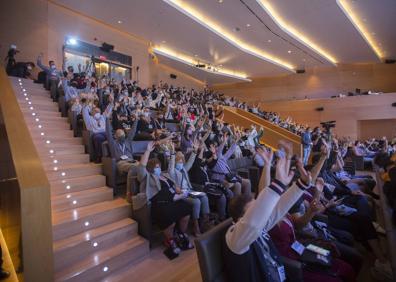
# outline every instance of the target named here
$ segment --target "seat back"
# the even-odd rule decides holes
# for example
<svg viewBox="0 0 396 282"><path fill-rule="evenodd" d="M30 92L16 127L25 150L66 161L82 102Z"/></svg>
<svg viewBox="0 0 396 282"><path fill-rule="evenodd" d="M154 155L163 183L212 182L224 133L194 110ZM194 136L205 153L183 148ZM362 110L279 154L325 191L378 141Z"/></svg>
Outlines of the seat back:
<svg viewBox="0 0 396 282"><path fill-rule="evenodd" d="M142 154L146 151L147 147L147 146L150 141L133 141L132 144L133 154Z"/></svg>
<svg viewBox="0 0 396 282"><path fill-rule="evenodd" d="M166 128L171 132L176 132L180 131L180 128L179 123L170 123L166 122L165 125Z"/></svg>
<svg viewBox="0 0 396 282"><path fill-rule="evenodd" d="M223 252L222 250L223 246L223 242L225 239L225 234L227 230L231 224L232 220L229 218L218 225L195 240L195 244L201 273L202 280L205 282L221 281L225 281L224 268Z"/></svg>

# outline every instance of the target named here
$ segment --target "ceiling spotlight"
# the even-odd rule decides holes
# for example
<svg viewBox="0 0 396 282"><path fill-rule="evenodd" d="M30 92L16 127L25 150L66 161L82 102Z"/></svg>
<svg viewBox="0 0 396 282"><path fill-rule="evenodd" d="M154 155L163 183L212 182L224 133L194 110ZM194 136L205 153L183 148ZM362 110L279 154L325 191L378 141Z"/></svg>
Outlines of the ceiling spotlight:
<svg viewBox="0 0 396 282"><path fill-rule="evenodd" d="M198 55L196 54L193 56L198 57Z"/></svg>
<svg viewBox="0 0 396 282"><path fill-rule="evenodd" d="M90 224L87 220L84 224L85 226L89 226Z"/></svg>
<svg viewBox="0 0 396 282"><path fill-rule="evenodd" d="M21 82L21 79L18 79L19 82Z"/></svg>
<svg viewBox="0 0 396 282"><path fill-rule="evenodd" d="M246 27L250 27L251 25L250 24L246 24Z"/></svg>
<svg viewBox="0 0 396 282"><path fill-rule="evenodd" d="M219 4L223 3L223 0L218 0L218 3L221 3Z"/></svg>
<svg viewBox="0 0 396 282"><path fill-rule="evenodd" d="M103 269L104 272L107 272L109 269L106 265ZM218 0L221 1L223 0Z"/></svg>
<svg viewBox="0 0 396 282"><path fill-rule="evenodd" d="M67 39L66 42L67 45L77 45L77 40L75 38L71 37Z"/></svg>
<svg viewBox="0 0 396 282"><path fill-rule="evenodd" d="M288 50L288 53L291 54L293 52L290 50Z"/></svg>
<svg viewBox="0 0 396 282"><path fill-rule="evenodd" d="M118 24L122 24L122 21L120 20L117 21Z"/></svg>
<svg viewBox="0 0 396 282"><path fill-rule="evenodd" d="M164 40L161 42L164 44L167 42Z"/></svg>
<svg viewBox="0 0 396 282"><path fill-rule="evenodd" d="M270 38L267 42L270 43L272 42Z"/></svg>
<svg viewBox="0 0 396 282"><path fill-rule="evenodd" d="M374 32L370 33L373 35L376 35L376 33Z"/></svg>
<svg viewBox="0 0 396 282"><path fill-rule="evenodd" d="M93 242L93 247L97 247L98 245L98 243L97 242Z"/></svg>

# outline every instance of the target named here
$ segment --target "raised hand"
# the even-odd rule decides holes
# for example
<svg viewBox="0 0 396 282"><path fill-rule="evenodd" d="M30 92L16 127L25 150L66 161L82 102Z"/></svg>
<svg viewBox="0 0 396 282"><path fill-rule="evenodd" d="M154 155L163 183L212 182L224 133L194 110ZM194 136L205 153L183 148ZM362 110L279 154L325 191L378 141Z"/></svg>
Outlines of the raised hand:
<svg viewBox="0 0 396 282"><path fill-rule="evenodd" d="M305 170L304 166L300 158L295 159L297 160L296 164L297 168L298 169L300 174L300 178L306 185L310 185L311 181L312 181L312 177L310 172Z"/></svg>
<svg viewBox="0 0 396 282"><path fill-rule="evenodd" d="M279 141L279 148L283 148L288 158L291 158L293 155L293 147L292 143L284 140L280 140L282 141Z"/></svg>
<svg viewBox="0 0 396 282"><path fill-rule="evenodd" d="M270 165L272 161L274 153L273 152L271 149L268 149L260 147L260 148L257 149L257 153L264 159L264 163L267 165Z"/></svg>
<svg viewBox="0 0 396 282"><path fill-rule="evenodd" d="M152 152L153 151L155 147L155 143L152 141L150 141L147 146L147 150L146 148L147 151Z"/></svg>
<svg viewBox="0 0 396 282"><path fill-rule="evenodd" d="M280 182L286 186L289 185L294 176L294 172L292 171L290 171L290 166L289 162L287 162L285 157L284 156L280 156L282 157L279 157L276 165L276 176L275 178L280 181Z"/></svg>

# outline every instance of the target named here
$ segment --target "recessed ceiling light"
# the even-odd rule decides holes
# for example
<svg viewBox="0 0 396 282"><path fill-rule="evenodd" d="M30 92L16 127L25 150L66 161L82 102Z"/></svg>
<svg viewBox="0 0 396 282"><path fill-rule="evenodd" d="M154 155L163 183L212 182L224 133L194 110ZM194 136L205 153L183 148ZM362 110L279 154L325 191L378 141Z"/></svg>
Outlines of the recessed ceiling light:
<svg viewBox="0 0 396 282"><path fill-rule="evenodd" d="M164 41L163 39L162 43L166 43L165 39Z"/></svg>
<svg viewBox="0 0 396 282"><path fill-rule="evenodd" d="M122 24L122 21L120 20L118 20L118 24Z"/></svg>
<svg viewBox="0 0 396 282"><path fill-rule="evenodd" d="M223 0L218 0L218 3L223 3Z"/></svg>
<svg viewBox="0 0 396 282"><path fill-rule="evenodd" d="M271 40L270 39L266 42L271 43Z"/></svg>
<svg viewBox="0 0 396 282"><path fill-rule="evenodd" d="M198 55L196 54L193 56L198 57Z"/></svg>
<svg viewBox="0 0 396 282"><path fill-rule="evenodd" d="M251 25L250 24L246 24L246 27L250 27Z"/></svg>
<svg viewBox="0 0 396 282"><path fill-rule="evenodd" d="M288 53L291 54L293 52L290 50L288 50Z"/></svg>
<svg viewBox="0 0 396 282"><path fill-rule="evenodd" d="M372 35L376 35L376 33L374 32L372 32Z"/></svg>
<svg viewBox="0 0 396 282"><path fill-rule="evenodd" d="M304 58L301 60L305 62L307 60Z"/></svg>

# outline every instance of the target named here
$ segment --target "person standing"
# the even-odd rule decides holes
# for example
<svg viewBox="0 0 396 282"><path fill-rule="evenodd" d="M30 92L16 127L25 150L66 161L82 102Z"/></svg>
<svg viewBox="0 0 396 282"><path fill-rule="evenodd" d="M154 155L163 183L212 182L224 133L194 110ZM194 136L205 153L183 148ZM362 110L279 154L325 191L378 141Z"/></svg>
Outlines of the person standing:
<svg viewBox="0 0 396 282"><path fill-rule="evenodd" d="M312 144L313 146L311 134L311 129L309 126L302 135L301 138L301 142L303 146L303 162L304 166L308 164L309 157L311 152Z"/></svg>

